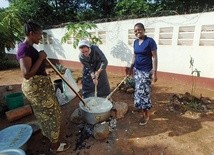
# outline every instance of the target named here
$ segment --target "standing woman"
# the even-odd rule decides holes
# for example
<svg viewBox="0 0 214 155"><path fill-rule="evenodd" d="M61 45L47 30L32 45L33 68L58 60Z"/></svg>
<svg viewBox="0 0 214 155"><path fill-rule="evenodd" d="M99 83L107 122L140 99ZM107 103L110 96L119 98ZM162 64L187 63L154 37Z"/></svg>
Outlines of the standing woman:
<svg viewBox="0 0 214 155"><path fill-rule="evenodd" d="M143 24L141 23L137 23L134 27L134 31L135 35L138 39L137 38L134 42L134 55L129 75L130 74L134 68L135 91L134 96L134 104L138 111L141 112L141 118L139 124L140 125L144 125L148 123L149 117L148 110L152 107L151 98L151 81L156 82L157 80L157 66L158 62L157 53L157 46L155 42L152 38L146 36L145 33L145 29Z"/></svg>
<svg viewBox="0 0 214 155"><path fill-rule="evenodd" d="M42 131L43 135L49 139L51 143L50 150L55 153L59 151L64 151L70 147L65 143L59 143L60 127L60 108L55 95L52 83L51 82L50 77L47 76L45 69L45 60L47 56L45 52L43 51L38 52L33 46L33 44L38 44L42 36L42 28L38 25L32 22L27 22L24 27L24 31L26 36L24 41L19 45L17 53L17 58L20 64L20 68L24 78L22 85L22 90L26 97L30 102L35 115Z"/></svg>
<svg viewBox="0 0 214 155"><path fill-rule="evenodd" d="M105 97L109 95L110 93L110 88L108 79L106 71L106 69L108 62L105 56L98 46L94 45L90 45L90 42L86 40L83 40L78 43L78 47L80 51L79 59L83 65L82 93L84 99L85 98L92 97L96 94L94 94L95 90L95 86L97 85L97 96L100 97Z"/></svg>

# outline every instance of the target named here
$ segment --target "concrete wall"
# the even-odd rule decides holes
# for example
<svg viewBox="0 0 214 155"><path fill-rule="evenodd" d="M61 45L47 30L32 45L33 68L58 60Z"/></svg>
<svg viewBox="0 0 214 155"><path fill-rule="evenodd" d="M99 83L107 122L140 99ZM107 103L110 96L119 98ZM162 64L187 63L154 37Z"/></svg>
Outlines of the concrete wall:
<svg viewBox="0 0 214 155"><path fill-rule="evenodd" d="M93 33L102 38L103 44L99 45L99 46L106 56L110 66L125 67L130 65L131 58L133 53L132 44L135 37L133 31L134 25L138 22L142 22L145 26L147 35L154 38L158 46L158 53L159 61L158 70L162 72L175 73L177 74L190 75L191 71L189 67L190 56L194 58L194 64L197 69L201 71L201 77L214 78L214 68L213 70L214 62L213 58L214 56L214 11L209 13L205 13L162 17L150 18L144 18L110 22L97 24L98 27ZM61 44L61 38L66 32L65 28L59 28L55 29L45 30L48 34L46 39L43 40L43 44L41 44L36 48L43 49L48 53L49 58L64 60L75 62L79 62L78 57L79 52L77 49L73 49L72 38L66 43ZM9 51L13 53L15 51Z"/></svg>

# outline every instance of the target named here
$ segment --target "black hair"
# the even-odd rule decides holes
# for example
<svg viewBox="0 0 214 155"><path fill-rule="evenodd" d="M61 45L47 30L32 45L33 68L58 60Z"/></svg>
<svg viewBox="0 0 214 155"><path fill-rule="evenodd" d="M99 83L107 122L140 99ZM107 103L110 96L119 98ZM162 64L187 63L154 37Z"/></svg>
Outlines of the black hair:
<svg viewBox="0 0 214 155"><path fill-rule="evenodd" d="M31 21L30 21L26 23L25 23L24 27L24 31L25 35L27 35L28 36L30 32L34 32L42 30L42 27L39 25Z"/></svg>
<svg viewBox="0 0 214 155"><path fill-rule="evenodd" d="M144 31L145 29L145 28L143 24L141 23L136 23L134 27L137 27L135 26L142 28Z"/></svg>

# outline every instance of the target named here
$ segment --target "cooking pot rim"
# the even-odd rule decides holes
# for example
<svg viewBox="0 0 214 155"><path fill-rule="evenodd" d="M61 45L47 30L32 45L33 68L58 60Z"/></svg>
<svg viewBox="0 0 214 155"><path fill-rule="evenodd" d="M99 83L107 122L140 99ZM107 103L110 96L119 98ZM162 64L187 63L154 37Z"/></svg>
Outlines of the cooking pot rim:
<svg viewBox="0 0 214 155"><path fill-rule="evenodd" d="M108 112L112 109L113 105L109 100L107 100L109 104L110 102L111 105L108 110L107 110L104 112L92 112L88 111L84 108L82 107L84 106L82 102L80 100L79 105L80 109L88 113L93 113L100 114ZM95 97L88 97L90 98L83 99L87 104L87 101L89 101L93 98ZM101 99L106 100L106 98L98 97L97 98Z"/></svg>

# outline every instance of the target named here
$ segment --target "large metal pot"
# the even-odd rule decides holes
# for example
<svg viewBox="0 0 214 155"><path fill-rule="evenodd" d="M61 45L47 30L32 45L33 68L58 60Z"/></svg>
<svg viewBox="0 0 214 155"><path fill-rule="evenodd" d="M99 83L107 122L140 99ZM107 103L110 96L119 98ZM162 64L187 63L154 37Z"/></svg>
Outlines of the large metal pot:
<svg viewBox="0 0 214 155"><path fill-rule="evenodd" d="M93 97L89 97L91 98L87 98L83 100L87 103L88 103L92 100L96 100L99 105L100 108L93 110L93 107L87 106L89 107L84 107L81 101L79 104L79 105L81 112L82 117L84 121L90 124L94 124L93 125L100 122L108 120L110 116L110 111L113 106L111 102L105 98L103 98L97 97L96 99Z"/></svg>

